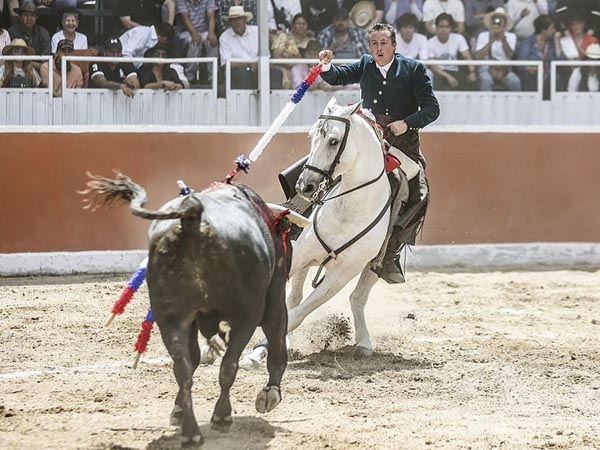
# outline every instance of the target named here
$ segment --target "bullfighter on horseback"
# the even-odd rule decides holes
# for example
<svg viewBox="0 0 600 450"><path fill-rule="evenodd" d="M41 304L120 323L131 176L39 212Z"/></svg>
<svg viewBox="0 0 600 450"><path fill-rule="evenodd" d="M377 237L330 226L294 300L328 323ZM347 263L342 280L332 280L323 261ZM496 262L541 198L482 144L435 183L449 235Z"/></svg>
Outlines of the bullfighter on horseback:
<svg viewBox="0 0 600 450"><path fill-rule="evenodd" d="M405 245L414 245L418 234L423 225L429 197L428 182L425 173L426 162L420 150L419 130L435 120L439 115L439 105L433 91L431 80L428 75L424 64L396 53L396 35L392 25L377 23L368 32L371 55L363 55L359 61L346 66L337 66L331 63L333 53L329 50L323 50L319 56L324 65L321 77L330 84L337 85L360 83L363 106L374 114L377 123L385 128L384 137L392 147L391 154L398 149L403 153L399 155L401 160L407 156L419 166L419 172L409 182L409 198L406 205L395 205L399 214L391 219L390 230L391 236L388 243L382 265L377 271L379 276L389 283L404 283L404 276L400 262L400 254Z"/></svg>

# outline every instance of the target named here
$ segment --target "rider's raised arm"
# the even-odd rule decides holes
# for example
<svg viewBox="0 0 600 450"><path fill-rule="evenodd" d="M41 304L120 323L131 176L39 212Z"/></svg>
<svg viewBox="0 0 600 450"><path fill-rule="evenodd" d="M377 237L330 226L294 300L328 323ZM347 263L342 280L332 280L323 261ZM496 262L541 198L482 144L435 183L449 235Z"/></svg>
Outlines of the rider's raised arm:
<svg viewBox="0 0 600 450"><path fill-rule="evenodd" d="M419 110L411 115L407 116L404 120L409 128L422 128L436 120L440 113L439 103L433 91L432 81L428 75L424 64L418 61L414 61L415 63L414 69L412 74L414 87L413 91Z"/></svg>
<svg viewBox="0 0 600 450"><path fill-rule="evenodd" d="M332 63L330 69L321 73L321 78L328 83L332 85L343 85L359 83L368 57L365 55L358 61L349 65L339 66Z"/></svg>

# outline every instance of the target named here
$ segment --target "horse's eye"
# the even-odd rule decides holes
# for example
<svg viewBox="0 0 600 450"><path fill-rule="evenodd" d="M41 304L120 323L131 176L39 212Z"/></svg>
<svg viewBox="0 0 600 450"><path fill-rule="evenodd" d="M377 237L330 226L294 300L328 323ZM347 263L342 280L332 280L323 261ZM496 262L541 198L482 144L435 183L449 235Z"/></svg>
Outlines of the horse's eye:
<svg viewBox="0 0 600 450"><path fill-rule="evenodd" d="M329 145L332 146L337 146L339 144L339 140L335 138L331 138L329 141Z"/></svg>

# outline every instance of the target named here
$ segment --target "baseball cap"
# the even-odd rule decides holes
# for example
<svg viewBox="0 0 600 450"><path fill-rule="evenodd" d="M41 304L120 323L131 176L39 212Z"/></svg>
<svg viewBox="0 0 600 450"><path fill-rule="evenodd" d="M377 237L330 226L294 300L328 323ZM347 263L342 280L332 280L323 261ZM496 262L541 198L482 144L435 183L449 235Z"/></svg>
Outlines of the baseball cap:
<svg viewBox="0 0 600 450"><path fill-rule="evenodd" d="M64 50L68 49L72 51L74 50L74 46L73 41L72 41L68 39L63 39L59 41L57 45L57 51L60 50Z"/></svg>
<svg viewBox="0 0 600 450"><path fill-rule="evenodd" d="M118 37L109 37L104 43L104 49L107 50L115 50L122 51L122 46L121 42Z"/></svg>

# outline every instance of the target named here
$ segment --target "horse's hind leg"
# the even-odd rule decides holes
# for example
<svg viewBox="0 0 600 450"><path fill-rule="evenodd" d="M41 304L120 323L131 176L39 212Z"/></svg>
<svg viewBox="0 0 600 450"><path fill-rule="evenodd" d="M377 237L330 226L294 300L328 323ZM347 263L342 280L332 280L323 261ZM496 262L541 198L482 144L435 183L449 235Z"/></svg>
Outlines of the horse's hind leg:
<svg viewBox="0 0 600 450"><path fill-rule="evenodd" d="M367 327L364 313L366 304L371 290L378 280L378 276L370 269L370 265L367 265L363 270L356 286L350 296L351 307L354 319L355 331L355 343L356 347L355 352L355 357L369 357L373 352L373 347Z"/></svg>
<svg viewBox="0 0 600 450"><path fill-rule="evenodd" d="M287 365L287 347L286 343L287 323L287 313L285 301L285 287L283 281L275 286L272 284L267 297L267 302L264 316L262 322L262 327L269 344L269 350L267 360L267 367L269 374L269 379L267 384L258 394L255 405L258 412L263 413L273 410L281 401L280 385L282 377Z"/></svg>
<svg viewBox="0 0 600 450"><path fill-rule="evenodd" d="M258 324L258 320L254 320L250 317L244 317L229 321L231 328L229 335L229 343L221 363L219 378L221 393L214 410L211 420L214 428L223 431L227 431L232 422L230 396L230 390L236 376L238 369L238 361L244 348L250 339ZM260 302L250 301L250 304L258 305Z"/></svg>
<svg viewBox="0 0 600 450"><path fill-rule="evenodd" d="M182 444L201 444L203 439L193 413L193 409L191 393L193 372L197 365L196 360L199 361L199 351L194 350L190 352L190 336L192 333L190 329L191 325L196 329L196 325L194 322L185 324L183 320L173 320L169 321L157 321L159 325L162 337L166 347L174 362L174 372L179 388L176 404L181 410Z"/></svg>

